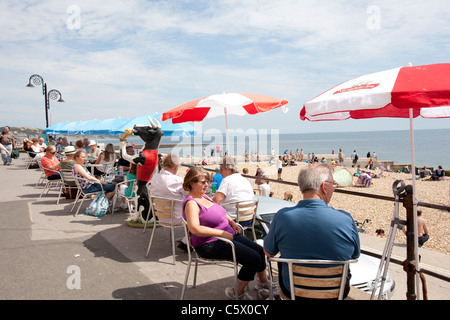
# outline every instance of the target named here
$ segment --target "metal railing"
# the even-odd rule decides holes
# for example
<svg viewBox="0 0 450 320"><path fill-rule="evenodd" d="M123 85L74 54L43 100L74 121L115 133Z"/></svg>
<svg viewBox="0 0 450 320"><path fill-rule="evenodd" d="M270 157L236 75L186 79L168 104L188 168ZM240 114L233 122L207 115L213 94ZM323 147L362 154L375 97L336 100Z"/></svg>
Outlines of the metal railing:
<svg viewBox="0 0 450 320"><path fill-rule="evenodd" d="M363 197L395 202L395 198L391 196L387 196L360 192L343 189L336 188L334 192ZM243 177L255 179L255 178L259 178L258 179L291 186L298 187L297 183L288 181L272 179L264 177L257 177L255 176L242 174ZM450 277L436 272L423 267L421 267L419 271L423 273L444 281L450 282ZM423 202L418 201L417 205L419 206L431 208L445 211L450 212L450 206L436 204ZM361 252L370 256L377 258L383 257L377 253L365 250L361 250ZM405 262L391 257L390 260L393 263L403 266ZM203 168L204 170L209 171L215 172L215 169ZM269 224L269 222L260 219L256 219L260 222ZM195 165L181 164L184 166L188 167L192 167Z"/></svg>

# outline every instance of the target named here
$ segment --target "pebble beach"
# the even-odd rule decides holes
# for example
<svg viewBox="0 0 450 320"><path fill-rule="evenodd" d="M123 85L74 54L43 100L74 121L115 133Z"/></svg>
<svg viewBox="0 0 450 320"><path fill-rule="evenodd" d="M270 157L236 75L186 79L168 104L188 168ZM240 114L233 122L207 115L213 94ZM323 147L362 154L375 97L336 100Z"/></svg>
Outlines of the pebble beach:
<svg viewBox="0 0 450 320"><path fill-rule="evenodd" d="M394 206L394 202L334 192L330 205L337 209L345 210L353 216L354 220L363 223L367 218L371 221L364 224L366 234L376 236L376 229L384 229L386 238L389 232ZM419 207L423 212L422 216L427 222L430 238L422 247L431 250L450 255L450 212L424 207ZM418 201L422 202L450 206L450 180L430 181L423 179L416 179L416 186ZM392 187L395 180L403 180L407 186L412 184L411 174L394 172L386 172L384 177L372 179L371 187L350 186L344 188L352 191L393 197ZM241 162L239 165L241 174L243 168L249 168L249 175L254 175L258 165L262 168L267 178L277 180L277 171L275 166L271 166L266 162ZM301 194L298 187L274 182L268 182L274 197L283 199L285 191L290 191L293 195L294 202L301 200ZM283 167L282 174L282 180L296 183L299 170L308 164L303 161L294 166ZM395 243L406 244L406 237L402 231L397 230ZM399 215L400 219L406 219L406 210L400 203ZM217 168L217 163L203 166L211 169ZM357 171L355 167L344 166L353 173ZM180 168L179 175L184 176L186 169ZM343 169L338 166L335 171ZM356 183L356 176L352 179Z"/></svg>

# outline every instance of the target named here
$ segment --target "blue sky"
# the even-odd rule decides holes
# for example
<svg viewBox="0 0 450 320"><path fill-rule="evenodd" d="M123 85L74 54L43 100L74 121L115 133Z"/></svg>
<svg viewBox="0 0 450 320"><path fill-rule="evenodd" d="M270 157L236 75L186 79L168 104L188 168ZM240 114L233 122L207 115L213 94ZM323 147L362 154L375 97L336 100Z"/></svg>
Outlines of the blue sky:
<svg viewBox="0 0 450 320"><path fill-rule="evenodd" d="M122 1L84 1L74 0L22 1L2 0L0 4L0 108L2 116L0 125L45 127L44 98L40 87L25 88L31 74L41 74L50 89L61 91L65 104L50 100L51 124L67 121L131 117L165 111L192 99L224 92L260 93L289 100L288 112L284 113L279 109L260 115L229 118L230 128L277 129L281 132L325 132L409 129L408 119L383 119L312 123L299 120L299 111L304 103L339 83L360 75L405 66L410 62L415 65L449 62L450 52L450 3L446 0L416 1L377 1L225 0L205 1L201 0L157 1L132 0ZM450 119L415 119L415 129L450 128ZM203 129L226 127L222 118L204 120Z"/></svg>

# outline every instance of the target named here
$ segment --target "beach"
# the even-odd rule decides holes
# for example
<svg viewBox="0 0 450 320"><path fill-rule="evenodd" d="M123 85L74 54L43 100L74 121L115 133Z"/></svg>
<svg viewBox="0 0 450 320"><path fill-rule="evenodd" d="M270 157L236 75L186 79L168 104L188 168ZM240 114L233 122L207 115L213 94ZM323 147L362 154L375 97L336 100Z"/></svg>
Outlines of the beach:
<svg viewBox="0 0 450 320"><path fill-rule="evenodd" d="M337 209L345 210L351 214L354 220L362 223L366 219L370 219L371 223L365 223L365 233L375 237L377 229L383 229L387 238L390 229L390 225L393 214L394 202L346 194L335 192L329 205ZM419 207L423 212L422 216L427 222L430 239L421 247L450 255L450 217L449 212L425 207ZM422 179L416 179L417 201L442 205L450 206L450 180L432 181L426 181ZM412 184L411 174L392 172L387 172L385 177L372 179L372 185L368 187L350 186L343 189L364 193L394 197L392 187L395 180L403 180L407 186ZM263 170L267 178L277 180L276 166L269 166L267 162L240 162L239 165L241 174L243 168L249 168L249 175L254 175L258 164ZM274 182L268 182L274 197L284 199L284 191L290 191L293 195L294 202L301 200L301 194L298 187ZM296 183L299 170L308 164L303 161L294 166L283 167L282 174L282 180ZM395 243L406 244L406 237L402 231L397 230ZM406 220L406 210L401 203L398 211L400 219ZM209 169L217 168L217 163L203 166ZM181 167L178 174L183 177L187 169ZM350 166L344 166L353 173L357 170ZM335 171L341 170L343 167L338 166ZM352 180L356 182L356 176Z"/></svg>

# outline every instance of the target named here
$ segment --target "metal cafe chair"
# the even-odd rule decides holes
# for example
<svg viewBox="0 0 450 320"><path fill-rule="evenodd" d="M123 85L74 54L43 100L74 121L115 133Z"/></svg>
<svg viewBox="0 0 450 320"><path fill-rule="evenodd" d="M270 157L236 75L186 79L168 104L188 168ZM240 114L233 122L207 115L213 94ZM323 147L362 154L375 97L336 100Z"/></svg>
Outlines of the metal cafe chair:
<svg viewBox="0 0 450 320"><path fill-rule="evenodd" d="M289 275L289 289L291 296L289 297L284 294L281 288L278 289L282 300L295 300L296 297L318 299L335 299L342 300L343 298L345 285L349 264L358 262L357 258L345 261L323 260L289 259L274 257L270 257L268 263L275 262L287 263L288 267L287 271ZM271 281L273 281L271 272L269 272ZM279 286L282 279L279 279L278 284ZM273 297L272 292L269 296Z"/></svg>

